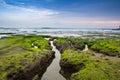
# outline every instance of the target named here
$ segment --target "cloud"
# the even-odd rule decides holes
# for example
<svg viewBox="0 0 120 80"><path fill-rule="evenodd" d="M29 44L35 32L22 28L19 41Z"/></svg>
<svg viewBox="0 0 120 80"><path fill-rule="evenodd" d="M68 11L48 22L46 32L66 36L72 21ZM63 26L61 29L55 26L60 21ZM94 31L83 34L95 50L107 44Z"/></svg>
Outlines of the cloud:
<svg viewBox="0 0 120 80"><path fill-rule="evenodd" d="M26 7L23 7L11 5L7 4L5 1L1 0L0 1L0 6L3 6L4 7L3 11L0 11L0 26L2 25L7 26L5 25L14 26L20 26L18 25L25 26L39 26L47 23L48 24L52 22L54 16L60 14L59 12L53 10L40 8L39 9L34 7L28 7L30 8Z"/></svg>
<svg viewBox="0 0 120 80"><path fill-rule="evenodd" d="M100 16L96 17L92 18L94 17L88 17L76 15L73 16L68 14L67 15L63 17L59 16L57 20L55 21L59 21L57 22L61 25L65 25L71 27L69 26L74 27L84 27L82 26L91 27L109 27L107 28L114 27L118 27L116 26L120 25L120 20L117 20L107 19L103 17L98 17Z"/></svg>
<svg viewBox="0 0 120 80"><path fill-rule="evenodd" d="M54 15L59 14L59 12L48 9L39 8L39 9L32 7L29 8L16 6L8 4L3 0L0 0L0 4L8 8L19 10L21 10L25 12L26 11L27 12L34 13L45 16Z"/></svg>
<svg viewBox="0 0 120 80"><path fill-rule="evenodd" d="M87 27L94 26L104 26L104 27L108 26L108 27L112 26L116 26L120 24L120 21L118 20L109 19L105 19L104 17L97 16L91 17L81 14L82 13L75 14L72 12L67 12L57 11L49 9L41 8L37 8L33 6L26 7L22 6L23 7L19 6L16 6L8 4L3 0L0 0L0 7L2 6L5 8L1 10L0 11L0 26L5 26L12 27L10 26L14 27L12 26L19 27L17 26L22 27L20 26L27 27L39 27L43 26L60 27L76 27L89 26ZM46 0L49 1L54 1L52 0Z"/></svg>

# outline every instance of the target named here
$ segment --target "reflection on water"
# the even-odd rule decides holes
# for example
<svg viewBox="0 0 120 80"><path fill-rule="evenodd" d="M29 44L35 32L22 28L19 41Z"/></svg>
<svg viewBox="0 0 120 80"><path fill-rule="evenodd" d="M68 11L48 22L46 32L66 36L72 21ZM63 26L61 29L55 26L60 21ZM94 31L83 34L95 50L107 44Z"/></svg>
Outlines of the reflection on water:
<svg viewBox="0 0 120 80"><path fill-rule="evenodd" d="M60 59L60 53L53 44L53 41L51 41L51 46L54 48L51 50L55 51L55 58L51 64L47 69L45 73L44 72L43 76L41 80L67 80L58 72L60 71L60 67L59 63Z"/></svg>

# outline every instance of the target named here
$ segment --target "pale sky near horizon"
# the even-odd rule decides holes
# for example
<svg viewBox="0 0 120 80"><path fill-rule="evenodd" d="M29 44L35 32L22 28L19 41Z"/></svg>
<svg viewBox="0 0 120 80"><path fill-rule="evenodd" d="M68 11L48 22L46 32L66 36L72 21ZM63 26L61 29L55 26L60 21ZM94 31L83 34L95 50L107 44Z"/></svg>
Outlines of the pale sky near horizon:
<svg viewBox="0 0 120 80"><path fill-rule="evenodd" d="M46 27L65 28L88 28L117 28L120 24L120 0L0 0L0 27L33 27L31 28L38 27L36 28L42 27Z"/></svg>

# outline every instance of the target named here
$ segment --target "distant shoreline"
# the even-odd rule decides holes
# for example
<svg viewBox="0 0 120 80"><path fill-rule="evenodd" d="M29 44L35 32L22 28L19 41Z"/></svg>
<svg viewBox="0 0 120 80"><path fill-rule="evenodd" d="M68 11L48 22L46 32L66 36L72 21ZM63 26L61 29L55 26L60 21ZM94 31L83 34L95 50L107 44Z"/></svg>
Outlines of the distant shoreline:
<svg viewBox="0 0 120 80"><path fill-rule="evenodd" d="M49 27L44 27L36 28L38 27L33 28L29 27L29 28L22 27L24 28L14 27L16 28L8 27L0 27L0 29L93 29L106 30L111 30L113 28L61 28Z"/></svg>

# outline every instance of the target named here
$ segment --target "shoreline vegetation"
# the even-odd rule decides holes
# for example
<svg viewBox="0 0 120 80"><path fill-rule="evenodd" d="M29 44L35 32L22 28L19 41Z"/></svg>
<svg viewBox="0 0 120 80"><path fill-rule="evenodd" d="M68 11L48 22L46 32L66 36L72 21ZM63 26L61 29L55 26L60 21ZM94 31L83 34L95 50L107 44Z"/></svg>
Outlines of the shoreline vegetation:
<svg viewBox="0 0 120 80"><path fill-rule="evenodd" d="M92 38L92 34L91 36L87 36L87 38L73 37L64 37L62 38L58 37L54 37L42 35L12 35L14 36L5 37L0 39L0 80L40 80L43 74L51 63L55 56L54 52L50 49L52 49L48 39L47 41L45 38L50 38L50 40L54 40L54 44L56 47L61 53L61 57L60 64L61 68L60 72L66 79L67 80L119 80L120 78L120 37L118 36L113 36L102 38ZM89 50L85 51L84 50L84 49L87 44ZM103 34L102 37L104 37Z"/></svg>
<svg viewBox="0 0 120 80"><path fill-rule="evenodd" d="M16 36L13 36L5 38L0 39L0 80L32 80L36 75L40 76L38 78L40 79L42 75L45 71L48 66L49 66L52 61L54 57L54 53L51 49L51 47L48 40L45 39L41 36L31 35L29 36L20 35Z"/></svg>
<svg viewBox="0 0 120 80"><path fill-rule="evenodd" d="M120 78L120 37L114 37L114 38L96 39L90 39L72 38L58 38L54 43L58 49L61 53L61 62L60 60L61 71L60 71L62 75L67 79L65 80L119 80ZM88 46L89 50L85 51L84 50L86 43Z"/></svg>

